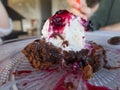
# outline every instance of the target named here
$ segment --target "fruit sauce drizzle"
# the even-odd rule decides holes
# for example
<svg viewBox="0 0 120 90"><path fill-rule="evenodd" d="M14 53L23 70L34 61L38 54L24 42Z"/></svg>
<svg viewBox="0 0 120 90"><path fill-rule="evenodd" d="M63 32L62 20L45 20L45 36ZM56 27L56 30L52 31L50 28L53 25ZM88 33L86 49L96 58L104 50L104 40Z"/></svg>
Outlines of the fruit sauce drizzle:
<svg viewBox="0 0 120 90"><path fill-rule="evenodd" d="M49 32L52 32L52 35L49 37L52 37L57 34L58 36L58 34L62 34L65 26L66 26L67 23L69 27L70 25L70 20L78 17L76 16L75 15L71 13L66 10L60 10L56 12L55 15L49 18L50 25L49 26ZM85 27L85 31L88 31L93 28L93 26L91 22L92 21L87 20L89 21L84 20L86 19L80 18L81 20L80 19L80 24L81 24Z"/></svg>
<svg viewBox="0 0 120 90"><path fill-rule="evenodd" d="M70 71L67 71L58 82L54 88L53 90L112 90L108 88L103 86L96 86L92 85L89 83L88 82L88 81L84 79L81 75L83 74L78 72L76 73L74 73ZM74 80L79 80L77 85L74 84L74 82L70 81L70 80L66 82L66 78L70 76L68 75L71 75L72 74L74 75L70 78L74 78ZM78 85L80 85L81 85L79 89L79 86Z"/></svg>
<svg viewBox="0 0 120 90"><path fill-rule="evenodd" d="M46 75L45 75L41 77L35 78L31 80L25 81L23 79L22 86L25 86L32 82L36 82L37 81L42 80L48 77L55 72L58 72L58 67L52 69L48 68L43 70L47 72ZM18 76L24 76L32 74L33 73L37 71L25 70L18 70L20 71L16 71L12 73L13 75Z"/></svg>
<svg viewBox="0 0 120 90"><path fill-rule="evenodd" d="M50 25L49 26L49 32L52 32L52 35L49 37L54 37L55 35L59 35L63 33L64 28L68 22L68 25L70 25L70 19L75 17L75 14L74 16L71 12L70 14L67 10L59 10L59 11L55 13L55 15L49 18Z"/></svg>
<svg viewBox="0 0 120 90"><path fill-rule="evenodd" d="M56 36L60 37L63 41L64 39L61 35L63 32L66 25L67 23L69 27L70 25L70 20L78 17L76 16L75 15L71 13L66 10L59 10L59 11L55 13L55 15L49 18L50 25L49 26L49 30L48 31L52 34L48 37L51 38L56 38ZM93 26L91 22L92 21L87 20L89 21L84 20L86 19L80 18L80 24L82 24L84 26L85 30L86 31L93 30Z"/></svg>
<svg viewBox="0 0 120 90"><path fill-rule="evenodd" d="M86 90L87 87L87 90L111 90L106 87L95 86L88 83L87 80L84 80L81 75L83 74L77 70L76 74L75 72L68 69L66 69L66 72L62 75L60 79L55 85L53 88L53 90L80 90L76 88L78 88L78 85L74 85L74 81L73 83L72 81L68 79L68 81L65 80L68 78L74 78L74 80L79 80L77 81L79 85L79 81L80 82L86 87L82 87L85 89L83 90ZM29 83L38 81L39 83L39 80L43 80L48 77L55 72L59 72L59 68L57 67L58 68L50 69L46 69L45 71L49 73L41 77L35 78L31 80L27 81L23 81L22 84L23 87L27 86ZM22 76L23 75L27 75L28 73L28 75L32 73L33 72L34 74L34 71L26 70L23 70L14 72L13 71L13 75ZM69 89L69 87L72 88L74 89ZM71 75L73 77L68 77ZM81 80L83 81L80 81Z"/></svg>
<svg viewBox="0 0 120 90"><path fill-rule="evenodd" d="M87 82L85 84L87 89L77 89L80 90L111 90L105 87L96 86L92 85ZM64 87L64 83L65 77L64 75L62 79L61 77L61 79L53 90L71 90L66 88L68 87ZM70 82L68 82L72 84L71 85L72 88L74 85L72 85L74 83ZM70 89L73 90L77 90L75 89ZM67 76L67 75L66 74L66 76ZM83 82L84 82L84 81L83 80ZM81 85L81 87L82 87L82 86Z"/></svg>

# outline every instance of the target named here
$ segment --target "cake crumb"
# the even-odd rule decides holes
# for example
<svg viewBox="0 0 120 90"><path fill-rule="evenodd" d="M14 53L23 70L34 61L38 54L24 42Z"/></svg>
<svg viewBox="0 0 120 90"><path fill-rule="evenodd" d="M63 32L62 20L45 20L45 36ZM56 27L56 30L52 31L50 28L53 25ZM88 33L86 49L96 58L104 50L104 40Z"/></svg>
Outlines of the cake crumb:
<svg viewBox="0 0 120 90"><path fill-rule="evenodd" d="M86 64L88 65L84 67L83 72L83 76L85 80L87 80L93 77L93 72L92 68L90 64Z"/></svg>

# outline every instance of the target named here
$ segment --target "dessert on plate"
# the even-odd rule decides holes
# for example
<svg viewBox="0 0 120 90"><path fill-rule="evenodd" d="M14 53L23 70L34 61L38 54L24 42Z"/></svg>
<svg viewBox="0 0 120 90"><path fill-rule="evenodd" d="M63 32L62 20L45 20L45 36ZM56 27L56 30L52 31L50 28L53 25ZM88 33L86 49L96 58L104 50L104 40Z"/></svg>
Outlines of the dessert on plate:
<svg viewBox="0 0 120 90"><path fill-rule="evenodd" d="M83 71L83 75L86 79L90 79L88 78L92 77L92 72L96 72L97 71L102 67L105 62L105 52L104 48L100 45L99 45L92 41L86 41L85 38L84 32L88 30L90 28L91 30L91 24L87 21L78 16L75 15L66 10L58 10L54 15L49 18L48 19L45 23L42 30L42 36L41 38L34 41L26 46L22 51L24 54L28 59L32 67L36 69L43 69L48 68L54 65L60 66L63 68L68 67L73 69L74 70L78 70L78 69Z"/></svg>

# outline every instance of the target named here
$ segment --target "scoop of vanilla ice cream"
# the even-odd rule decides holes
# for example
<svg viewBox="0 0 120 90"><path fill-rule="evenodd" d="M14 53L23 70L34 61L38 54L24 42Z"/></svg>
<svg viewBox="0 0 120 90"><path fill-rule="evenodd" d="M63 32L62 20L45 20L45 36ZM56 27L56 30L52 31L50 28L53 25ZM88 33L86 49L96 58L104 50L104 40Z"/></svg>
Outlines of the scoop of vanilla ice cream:
<svg viewBox="0 0 120 90"><path fill-rule="evenodd" d="M50 20L48 19L45 23L42 30L43 37L46 39L46 42L50 42L51 43L55 46L64 49L62 50L71 51L79 51L84 48L84 26L80 23L82 22L80 17L75 16L71 16L70 20L68 21L70 22L66 22L65 27L64 25L63 31L64 32L60 33L60 37L58 34L56 37L49 37L54 33L51 29L51 31L49 30L50 28Z"/></svg>

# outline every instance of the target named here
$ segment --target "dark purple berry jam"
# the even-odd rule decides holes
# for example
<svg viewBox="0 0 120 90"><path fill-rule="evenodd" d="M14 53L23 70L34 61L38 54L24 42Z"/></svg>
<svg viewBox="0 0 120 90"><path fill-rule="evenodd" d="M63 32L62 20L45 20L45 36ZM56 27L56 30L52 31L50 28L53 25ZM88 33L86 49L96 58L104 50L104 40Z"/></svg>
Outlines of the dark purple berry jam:
<svg viewBox="0 0 120 90"><path fill-rule="evenodd" d="M49 32L51 32L52 30L53 34L49 37L54 37L54 35L63 33L64 28L67 23L69 24L70 20L72 17L73 15L74 17L74 15L66 10L58 10L60 11L56 12L54 16L50 17L49 22L50 20Z"/></svg>
<svg viewBox="0 0 120 90"><path fill-rule="evenodd" d="M85 28L85 31L88 31L93 30L93 26L91 21L89 20L86 21L85 19L81 18L82 24Z"/></svg>

